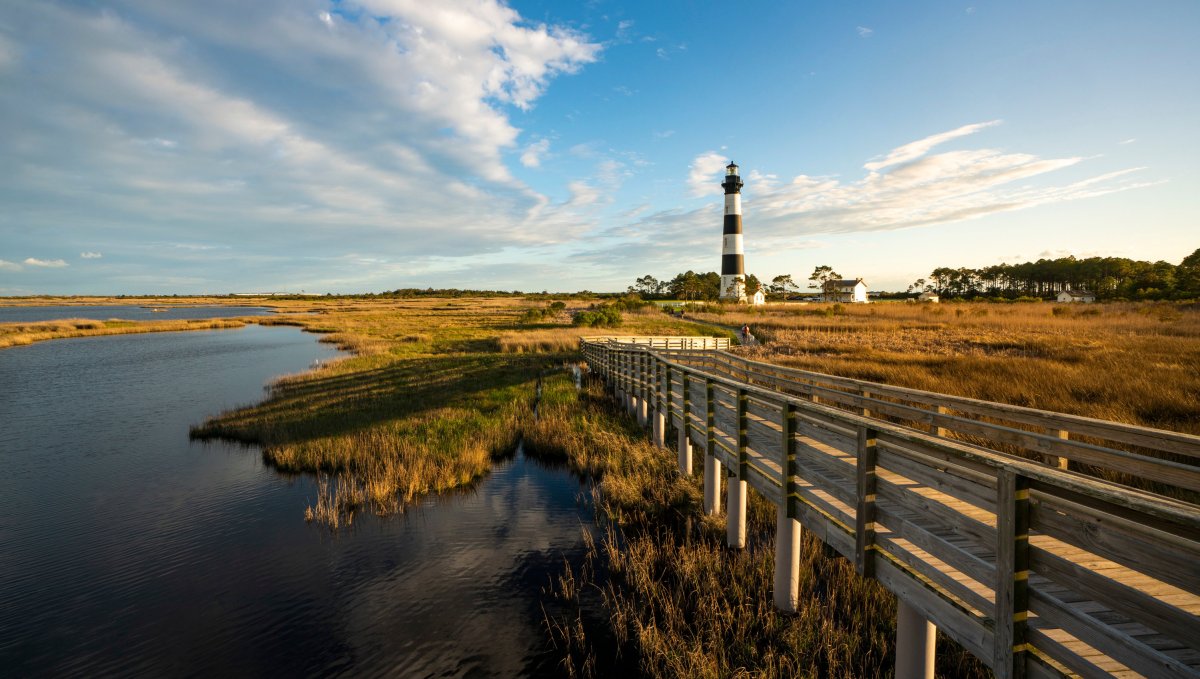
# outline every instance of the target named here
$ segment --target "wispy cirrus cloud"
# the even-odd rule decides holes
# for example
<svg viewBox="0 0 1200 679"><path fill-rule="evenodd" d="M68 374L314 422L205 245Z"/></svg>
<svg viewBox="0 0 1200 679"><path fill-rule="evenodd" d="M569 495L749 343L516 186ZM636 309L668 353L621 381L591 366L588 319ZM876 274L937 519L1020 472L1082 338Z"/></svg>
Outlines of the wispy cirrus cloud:
<svg viewBox="0 0 1200 679"><path fill-rule="evenodd" d="M994 214L1095 197L1153 185L1156 181L1135 179L1142 167L1132 167L1065 182L1050 181L1055 172L1085 164L1084 157L1043 158L1033 154L985 148L934 151L938 146L993 128L999 120L966 125L901 145L863 165L866 174L856 179L801 174L785 181L759 169L750 169L744 199L747 249L778 250L814 248L814 236L887 231L968 221ZM645 267L651 259L685 261L707 258L717 242L711 229L697 228L699 224L719 224L722 206L714 202L695 209L677 208L637 214L632 222L609 229L607 238L624 242L580 255L600 260L622 257L632 272ZM685 184L688 194L695 197L720 194L717 178L726 160L714 152L699 153L689 167Z"/></svg>
<svg viewBox="0 0 1200 679"><path fill-rule="evenodd" d="M875 31L871 28L863 26L857 26L856 30L859 36L863 38L868 38L872 36Z"/></svg>
<svg viewBox="0 0 1200 679"><path fill-rule="evenodd" d="M6 260L0 259L0 271L20 271L24 268L21 265L15 262L11 262Z"/></svg>
<svg viewBox="0 0 1200 679"><path fill-rule="evenodd" d="M85 259L99 259L103 257L102 253L98 252L90 251L80 252L80 258Z"/></svg>
<svg viewBox="0 0 1200 679"><path fill-rule="evenodd" d="M60 268L67 267L68 263L62 259L45 260L31 257L24 259L22 263L27 266L46 268Z"/></svg>
<svg viewBox="0 0 1200 679"><path fill-rule="evenodd" d="M954 139L971 135L984 129L1000 124L1001 120L993 120L987 122L965 125L949 131L932 135L916 141L905 144L892 150L884 158L867 162L863 167L869 171L874 172L902 163L914 160L928 153L932 148Z"/></svg>

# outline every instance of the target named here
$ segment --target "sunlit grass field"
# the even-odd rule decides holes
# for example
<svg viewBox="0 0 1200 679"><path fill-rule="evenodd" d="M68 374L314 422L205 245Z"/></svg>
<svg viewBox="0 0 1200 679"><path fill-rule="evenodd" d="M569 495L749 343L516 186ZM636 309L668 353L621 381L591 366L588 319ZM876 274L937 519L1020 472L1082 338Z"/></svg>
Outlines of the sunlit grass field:
<svg viewBox="0 0 1200 679"><path fill-rule="evenodd" d="M773 305L758 313L700 314L700 318L729 325L748 324L764 346L736 349L748 357L807 370L968 397L1190 433L1200 433L1200 306L1194 303L1058 304L923 304L883 303L864 305Z"/></svg>

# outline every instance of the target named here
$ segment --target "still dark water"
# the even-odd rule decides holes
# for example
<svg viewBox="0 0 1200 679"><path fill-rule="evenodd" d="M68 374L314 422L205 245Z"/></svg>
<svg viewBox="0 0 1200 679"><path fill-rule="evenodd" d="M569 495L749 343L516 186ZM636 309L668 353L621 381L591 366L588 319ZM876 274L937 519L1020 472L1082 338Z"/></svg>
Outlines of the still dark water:
<svg viewBox="0 0 1200 679"><path fill-rule="evenodd" d="M337 534L303 521L303 510L316 496L310 476L285 477L264 466L256 449L189 442L188 426L222 409L258 400L269 377L306 368L335 352L295 329L252 326L236 330L58 340L0 352L0 676L506 676L553 675L555 660L544 643L539 600L541 589L567 558L578 563L590 512L577 501L581 486L568 472L543 468L520 455L500 464L473 490L430 499L397 518L356 517L354 526Z"/></svg>
<svg viewBox="0 0 1200 679"><path fill-rule="evenodd" d="M97 320L177 320L267 315L273 313L271 309L264 307L236 306L180 306L166 305L154 307L167 310L155 313L149 305L96 305L92 306L38 306L0 307L0 323L13 322L31 322L78 318Z"/></svg>

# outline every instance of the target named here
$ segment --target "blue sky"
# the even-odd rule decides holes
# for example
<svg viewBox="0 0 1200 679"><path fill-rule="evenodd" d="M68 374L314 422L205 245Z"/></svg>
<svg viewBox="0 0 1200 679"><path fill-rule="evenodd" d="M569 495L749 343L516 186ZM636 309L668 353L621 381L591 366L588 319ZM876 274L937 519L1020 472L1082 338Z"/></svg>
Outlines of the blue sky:
<svg viewBox="0 0 1200 679"><path fill-rule="evenodd" d="M360 0L284 0L180 2L122 1L7 3L0 20L0 295L265 291L358 292L421 286L540 290L621 290L639 276L719 269L721 221L720 172L730 158L743 167L746 268L764 279L786 272L801 280L820 264L867 280L873 289L899 289L938 266L977 266L1059 256L1119 256L1176 262L1196 249L1200 102L1200 2L653 3Z"/></svg>

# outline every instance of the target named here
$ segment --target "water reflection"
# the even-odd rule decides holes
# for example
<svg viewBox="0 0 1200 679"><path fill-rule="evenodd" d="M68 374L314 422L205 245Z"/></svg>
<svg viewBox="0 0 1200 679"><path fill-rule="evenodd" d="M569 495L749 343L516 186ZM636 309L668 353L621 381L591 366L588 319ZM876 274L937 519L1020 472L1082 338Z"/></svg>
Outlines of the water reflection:
<svg viewBox="0 0 1200 679"><path fill-rule="evenodd" d="M565 471L544 468L517 453L468 492L433 498L397 517L357 516L353 528L336 534L302 521L303 509L317 494L308 476L285 477L264 466L258 453L238 446L189 442L188 426L223 408L257 400L267 379L334 356L333 350L295 329L252 326L237 330L53 341L0 353L0 529L0 673L16 676L169 675L251 675L480 676L553 675L555 658L548 653L541 627L540 591L566 558L578 564L591 511L578 501L581 484Z"/></svg>

